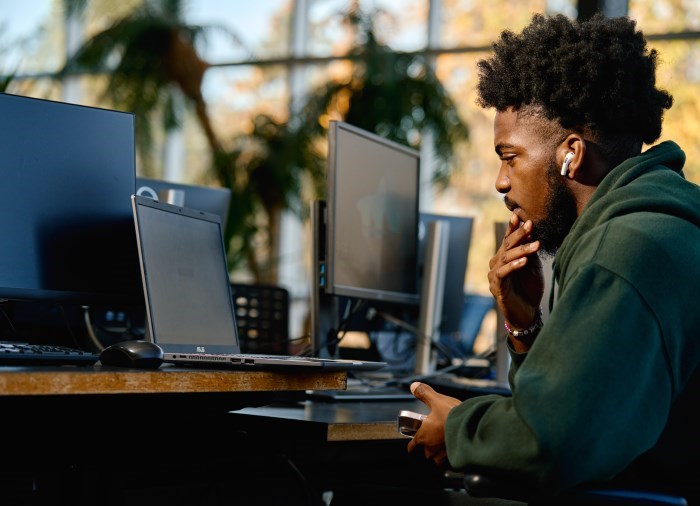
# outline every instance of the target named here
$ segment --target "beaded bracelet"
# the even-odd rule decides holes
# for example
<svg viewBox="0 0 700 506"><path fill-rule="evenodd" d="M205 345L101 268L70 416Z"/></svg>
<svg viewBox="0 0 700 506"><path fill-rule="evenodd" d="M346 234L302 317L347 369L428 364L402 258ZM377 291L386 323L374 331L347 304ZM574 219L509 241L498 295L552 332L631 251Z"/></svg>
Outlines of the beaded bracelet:
<svg viewBox="0 0 700 506"><path fill-rule="evenodd" d="M538 308L533 322L527 329L521 330L515 330L509 325L507 321L504 321L504 325L507 332L511 335L516 338L527 336L534 333L538 331L542 328L543 324L542 319L542 309Z"/></svg>

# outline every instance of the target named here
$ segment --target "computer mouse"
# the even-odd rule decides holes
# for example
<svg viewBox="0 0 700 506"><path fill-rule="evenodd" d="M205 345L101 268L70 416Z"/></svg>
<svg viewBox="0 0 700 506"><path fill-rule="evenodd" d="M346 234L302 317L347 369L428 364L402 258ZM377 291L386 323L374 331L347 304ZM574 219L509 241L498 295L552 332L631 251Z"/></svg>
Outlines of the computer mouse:
<svg viewBox="0 0 700 506"><path fill-rule="evenodd" d="M99 358L102 365L109 366L136 368L157 369L163 362L163 351L158 345L152 342L143 340L127 340L112 344L102 351Z"/></svg>

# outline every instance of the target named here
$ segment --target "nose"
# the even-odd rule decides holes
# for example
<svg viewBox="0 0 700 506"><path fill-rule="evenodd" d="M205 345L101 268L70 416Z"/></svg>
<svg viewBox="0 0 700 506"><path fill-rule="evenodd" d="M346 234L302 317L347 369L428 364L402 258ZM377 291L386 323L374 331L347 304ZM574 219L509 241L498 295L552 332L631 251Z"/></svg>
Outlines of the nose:
<svg viewBox="0 0 700 506"><path fill-rule="evenodd" d="M510 189L510 181L507 172L507 163L502 163L499 170L495 183L495 187L498 192L503 194L507 193Z"/></svg>

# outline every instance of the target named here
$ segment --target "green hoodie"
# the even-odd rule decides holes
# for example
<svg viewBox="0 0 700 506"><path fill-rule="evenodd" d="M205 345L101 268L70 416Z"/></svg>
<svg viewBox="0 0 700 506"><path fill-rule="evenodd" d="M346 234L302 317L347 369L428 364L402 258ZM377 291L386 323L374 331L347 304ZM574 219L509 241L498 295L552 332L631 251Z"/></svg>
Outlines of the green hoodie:
<svg viewBox="0 0 700 506"><path fill-rule="evenodd" d="M556 254L554 275L558 285L558 299L529 353L517 354L511 350L511 398L491 395L468 399L451 411L446 423L446 443L449 462L455 468L504 473L553 493L576 485L617 479L638 480L652 486L666 486L677 492L688 492L682 483L671 483L687 469L697 470L700 462L700 421L691 406L698 398L699 381L692 377L700 360L700 311L697 306L700 283L700 187L683 179L682 170L686 155L674 142L665 142L619 165L605 177Z"/></svg>

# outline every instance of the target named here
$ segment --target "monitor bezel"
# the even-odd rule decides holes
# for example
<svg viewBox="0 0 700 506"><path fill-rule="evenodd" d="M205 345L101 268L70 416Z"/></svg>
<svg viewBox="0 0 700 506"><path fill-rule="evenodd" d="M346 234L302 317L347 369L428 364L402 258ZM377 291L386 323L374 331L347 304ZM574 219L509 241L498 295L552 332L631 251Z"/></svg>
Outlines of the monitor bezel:
<svg viewBox="0 0 700 506"><path fill-rule="evenodd" d="M418 256L419 248L418 240L420 172L421 161L420 152L363 129L342 121L330 120L328 134L328 154L326 200L326 206L324 218L326 229L326 253L324 270L326 279L324 284L326 293L360 299L414 305L419 303L420 296ZM379 145L409 156L415 160L415 179L416 197L413 212L413 220L415 224L414 243L415 272L412 274L415 284L413 292L400 292L337 284L336 280L334 260L336 256L337 210L335 201L339 190L337 186L338 158L337 150L338 146L338 135L341 130L345 131Z"/></svg>

